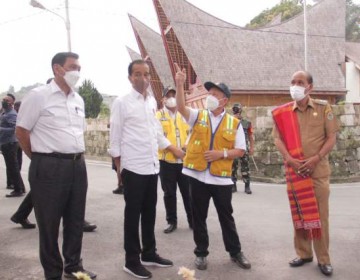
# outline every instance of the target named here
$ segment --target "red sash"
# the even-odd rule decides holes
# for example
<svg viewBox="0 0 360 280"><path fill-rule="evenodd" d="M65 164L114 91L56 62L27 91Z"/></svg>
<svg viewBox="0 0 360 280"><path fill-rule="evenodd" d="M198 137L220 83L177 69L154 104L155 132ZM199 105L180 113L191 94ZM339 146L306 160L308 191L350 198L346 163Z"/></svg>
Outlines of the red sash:
<svg viewBox="0 0 360 280"><path fill-rule="evenodd" d="M285 163L287 190L294 226L296 230L305 230L308 238L321 239L321 225L317 202L314 191L314 187L312 179L309 177L304 178L297 174L294 169ZM272 111L272 115L282 140L291 156L296 159L304 159L300 136L298 119L296 114L293 110L293 106L294 102L291 102L276 108Z"/></svg>

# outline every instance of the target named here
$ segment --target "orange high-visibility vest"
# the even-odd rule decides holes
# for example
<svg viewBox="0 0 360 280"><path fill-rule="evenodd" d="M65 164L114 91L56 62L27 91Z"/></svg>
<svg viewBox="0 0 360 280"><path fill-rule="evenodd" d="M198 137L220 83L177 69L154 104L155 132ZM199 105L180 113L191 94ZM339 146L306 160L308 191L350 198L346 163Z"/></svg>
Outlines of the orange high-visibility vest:
<svg viewBox="0 0 360 280"><path fill-rule="evenodd" d="M187 148L186 155L184 159L184 168L186 168L198 171L204 171L209 167L211 175L222 177L231 177L233 159L222 159L209 163L204 159L204 152L208 150L219 150L221 151L234 149L236 136L240 121L229 114L225 113L219 125L214 134L212 132L211 124L208 110L201 110L199 112L197 120L193 128Z"/></svg>
<svg viewBox="0 0 360 280"><path fill-rule="evenodd" d="M165 110L161 110L157 112L156 117L160 120L163 130L165 136L173 145L181 148L185 146L185 143L188 135L189 127L187 123L183 119L180 113L176 112L175 119L172 119L169 113L164 111ZM165 150L159 149L158 156L159 160L165 160L166 162L175 163L178 161L172 153Z"/></svg>

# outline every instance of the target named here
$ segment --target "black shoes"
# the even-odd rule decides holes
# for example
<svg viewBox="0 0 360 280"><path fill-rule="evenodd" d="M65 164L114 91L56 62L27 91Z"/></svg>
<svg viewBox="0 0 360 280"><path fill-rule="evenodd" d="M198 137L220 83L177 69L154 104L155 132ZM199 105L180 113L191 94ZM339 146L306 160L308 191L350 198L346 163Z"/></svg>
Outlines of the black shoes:
<svg viewBox="0 0 360 280"><path fill-rule="evenodd" d="M251 268L251 264L248 260L244 255L243 252L239 252L236 256L232 256L231 259L234 262L240 267L244 269L249 269Z"/></svg>
<svg viewBox="0 0 360 280"><path fill-rule="evenodd" d="M167 234L172 232L176 230L177 229L177 225L176 223L174 224L169 224L167 228L164 229L164 233L165 233Z"/></svg>
<svg viewBox="0 0 360 280"><path fill-rule="evenodd" d="M305 264L306 263L312 262L313 260L312 256L311 258L303 258L305 259L299 258L298 257L289 262L289 265L292 267L299 267Z"/></svg>
<svg viewBox="0 0 360 280"><path fill-rule="evenodd" d="M333 268L331 264L318 264L318 266L320 270L323 274L327 276L331 276L333 272Z"/></svg>
<svg viewBox="0 0 360 280"><path fill-rule="evenodd" d="M8 198L13 197L18 197L23 196L24 192L19 192L13 191L11 192L9 193L11 194L6 194L7 199Z"/></svg>
<svg viewBox="0 0 360 280"><path fill-rule="evenodd" d="M27 219L21 220L16 219L13 215L10 219L13 222L17 224L19 224L25 229L32 229L36 227L36 225L32 223Z"/></svg>
<svg viewBox="0 0 360 280"><path fill-rule="evenodd" d="M152 277L152 273L146 269L143 265L139 264L137 265L125 265L123 268L124 271L133 276L140 279L148 279Z"/></svg>
<svg viewBox="0 0 360 280"><path fill-rule="evenodd" d="M120 186L111 192L113 192L113 194L120 194L120 195L124 194L124 187L122 186Z"/></svg>
<svg viewBox="0 0 360 280"><path fill-rule="evenodd" d="M207 259L206 257L198 256L197 256L195 260L195 265L197 269L202 270L206 270L207 268Z"/></svg>
<svg viewBox="0 0 360 280"><path fill-rule="evenodd" d="M94 231L97 227L96 225L89 222L85 220L84 219L83 228L83 232L90 232Z"/></svg>
<svg viewBox="0 0 360 280"><path fill-rule="evenodd" d="M9 185L5 188L8 189L12 189L13 190L14 189L14 185Z"/></svg>
<svg viewBox="0 0 360 280"><path fill-rule="evenodd" d="M84 269L80 269L82 270L71 272L64 272L64 277L70 279L78 279L78 277L77 277L72 273L76 273L80 272L84 274L85 274L92 279L94 279L98 276L97 275L91 272Z"/></svg>
<svg viewBox="0 0 360 280"><path fill-rule="evenodd" d="M246 182L248 183L245 183L245 193L248 194L252 194L252 192L250 188L250 182Z"/></svg>
<svg viewBox="0 0 360 280"><path fill-rule="evenodd" d="M141 264L145 266L154 266L161 267L166 268L164 267L169 267L173 266L173 262L167 259L165 259L161 257L157 254L153 255L155 256L149 257L141 257Z"/></svg>

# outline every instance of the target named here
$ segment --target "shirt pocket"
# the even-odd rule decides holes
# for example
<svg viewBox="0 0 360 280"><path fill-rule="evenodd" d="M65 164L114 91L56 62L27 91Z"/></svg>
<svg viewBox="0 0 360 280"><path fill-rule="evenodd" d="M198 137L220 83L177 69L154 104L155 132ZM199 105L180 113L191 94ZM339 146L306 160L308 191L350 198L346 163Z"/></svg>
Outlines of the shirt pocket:
<svg viewBox="0 0 360 280"><path fill-rule="evenodd" d="M228 131L230 130L224 130L222 134L222 136L224 143L224 148L231 149L233 149L236 137L236 130Z"/></svg>
<svg viewBox="0 0 360 280"><path fill-rule="evenodd" d="M53 127L62 128L66 127L69 125L65 112L57 108L46 108L41 111L40 116L40 120L46 127L53 128Z"/></svg>
<svg viewBox="0 0 360 280"><path fill-rule="evenodd" d="M71 118L71 123L77 128L82 130L84 127L85 111L80 107L75 106L71 108L70 116Z"/></svg>

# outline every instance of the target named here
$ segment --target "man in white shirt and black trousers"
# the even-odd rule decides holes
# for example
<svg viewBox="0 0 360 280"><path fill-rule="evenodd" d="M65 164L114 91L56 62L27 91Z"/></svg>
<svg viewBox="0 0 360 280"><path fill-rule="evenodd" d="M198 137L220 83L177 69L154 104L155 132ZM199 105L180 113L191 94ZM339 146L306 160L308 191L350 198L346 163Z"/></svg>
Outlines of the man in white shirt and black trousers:
<svg viewBox="0 0 360 280"><path fill-rule="evenodd" d="M57 53L53 58L51 64L55 79L49 84L32 89L24 99L20 108L17 120L16 135L24 152L31 160L29 171L29 179L36 218L39 230L40 240L40 258L46 279L61 280L64 269L64 276L68 278L77 279L72 273L79 272L84 272L92 279L97 278L94 273L84 270L82 265L81 254L87 187L87 173L83 154L85 149L84 138L85 119L84 102L80 95L73 90L79 78L80 66L77 53ZM61 217L63 221L63 244L62 251L64 259L64 265L59 251L58 242L59 228Z"/></svg>
<svg viewBox="0 0 360 280"><path fill-rule="evenodd" d="M112 106L110 121L110 152L119 171L121 159L121 175L124 186L125 211L124 218L124 247L126 253L124 271L138 278L145 279L151 278L152 274L143 266L169 267L173 265L172 261L160 257L156 252L156 243L154 230L156 214L157 192L157 187L159 168L158 149L169 149L177 158L182 158L184 154L182 150L172 145L164 136L160 123L156 118L156 112L157 108L155 99L148 91L150 80L150 70L148 64L142 60L135 60L128 66L128 76L133 88L129 94L116 98ZM139 229L141 219L141 229L142 249L140 244Z"/></svg>

